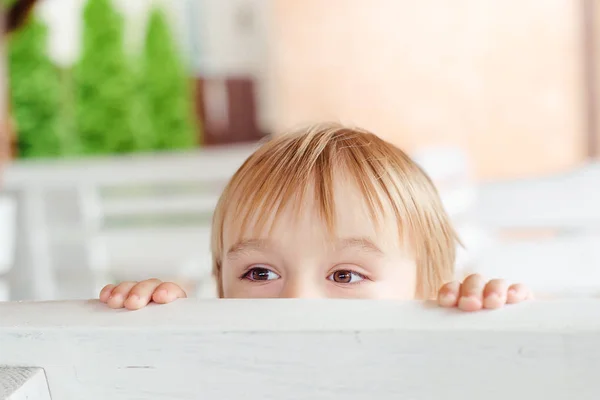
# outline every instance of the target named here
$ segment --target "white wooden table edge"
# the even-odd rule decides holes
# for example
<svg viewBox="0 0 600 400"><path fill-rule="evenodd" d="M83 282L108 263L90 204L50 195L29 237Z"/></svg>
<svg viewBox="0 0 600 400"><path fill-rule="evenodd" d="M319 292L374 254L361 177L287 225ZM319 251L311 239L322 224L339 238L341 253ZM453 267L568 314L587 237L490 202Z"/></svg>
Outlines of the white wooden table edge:
<svg viewBox="0 0 600 400"><path fill-rule="evenodd" d="M33 302L10 302L0 303L0 337L3 331L33 331L55 329L140 329L145 327L155 330L183 329L200 332L339 331L347 330L362 331L474 331L514 332L523 331L600 331L600 299L588 298L535 300L515 305L510 305L498 310L485 310L472 313L440 308L432 302L408 301L280 299L276 300L206 299L182 299L167 305L152 304L145 308L135 311L111 309L97 300Z"/></svg>
<svg viewBox="0 0 600 400"><path fill-rule="evenodd" d="M488 312L468 313L438 308L430 303L350 300L184 300L161 306L156 305L134 312L110 309L96 301L0 303L0 362L12 366L37 366L44 369L53 398L57 400L197 399L315 399L431 399L435 398L500 400L513 396L517 387L521 398L596 400L600 389L597 373L600 360L600 300L577 299L573 300L533 301ZM29 397L38 400L50 397Z"/></svg>

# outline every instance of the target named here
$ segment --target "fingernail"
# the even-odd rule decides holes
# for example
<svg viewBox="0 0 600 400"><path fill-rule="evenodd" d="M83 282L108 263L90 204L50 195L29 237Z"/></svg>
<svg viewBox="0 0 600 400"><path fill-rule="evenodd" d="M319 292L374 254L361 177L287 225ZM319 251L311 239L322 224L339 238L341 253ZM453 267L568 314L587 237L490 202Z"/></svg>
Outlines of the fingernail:
<svg viewBox="0 0 600 400"><path fill-rule="evenodd" d="M459 300L459 306L464 306L469 302L476 301L474 302L479 302L478 298L476 296L470 295L466 295L468 296L462 296Z"/></svg>
<svg viewBox="0 0 600 400"><path fill-rule="evenodd" d="M129 296L129 300L136 301L136 302L140 300L140 297L138 295L134 294Z"/></svg>
<svg viewBox="0 0 600 400"><path fill-rule="evenodd" d="M118 299L122 298L122 295L119 293L115 293L117 294L110 294L112 295L108 298L111 299Z"/></svg>
<svg viewBox="0 0 600 400"><path fill-rule="evenodd" d="M491 293L486 296L484 300L484 304L488 307L495 307L505 303L505 299L504 301L501 296L497 293Z"/></svg>
<svg viewBox="0 0 600 400"><path fill-rule="evenodd" d="M490 292L486 297L486 299L495 300L501 300L502 296L499 293L495 292Z"/></svg>

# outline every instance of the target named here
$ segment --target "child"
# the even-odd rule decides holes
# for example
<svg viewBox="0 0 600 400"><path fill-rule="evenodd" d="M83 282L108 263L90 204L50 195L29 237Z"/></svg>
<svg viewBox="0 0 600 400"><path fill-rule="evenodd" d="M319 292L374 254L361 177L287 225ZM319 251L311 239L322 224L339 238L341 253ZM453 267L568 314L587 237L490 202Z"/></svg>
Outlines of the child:
<svg viewBox="0 0 600 400"><path fill-rule="evenodd" d="M460 243L431 180L405 153L369 132L336 125L320 125L271 139L250 156L230 180L219 201L213 217L212 240L213 271L221 298L301 298L436 299L442 307L457 307L466 311L500 307L507 303L514 303L530 298L529 290L521 284L509 286L502 280L483 281L479 275L471 275L461 283L453 281L456 246ZM140 282L127 282L107 286L100 292L100 300L113 308L139 309L150 302L167 303L186 296L185 292L175 284L152 279Z"/></svg>

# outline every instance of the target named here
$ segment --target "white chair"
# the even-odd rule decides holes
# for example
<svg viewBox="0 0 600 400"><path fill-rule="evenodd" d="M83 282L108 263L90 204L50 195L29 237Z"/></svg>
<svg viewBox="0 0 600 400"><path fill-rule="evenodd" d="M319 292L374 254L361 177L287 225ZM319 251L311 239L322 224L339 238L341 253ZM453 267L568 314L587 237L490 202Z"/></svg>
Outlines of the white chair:
<svg viewBox="0 0 600 400"><path fill-rule="evenodd" d="M495 234L496 243L484 253L477 266L477 271L487 276L501 276L513 281L525 282L540 296L600 296L600 163L587 163L574 170L542 177L489 183L481 185L474 215L482 226Z"/></svg>
<svg viewBox="0 0 600 400"><path fill-rule="evenodd" d="M8 301L10 298L10 288L7 276L8 272L12 268L14 263L16 228L16 203L14 199L7 196L0 196L0 301Z"/></svg>
<svg viewBox="0 0 600 400"><path fill-rule="evenodd" d="M208 222L222 186L255 148L256 144L198 150L192 153L148 154L120 157L101 157L82 160L64 160L49 162L18 161L9 165L4 174L4 188L18 194L20 212L19 231L23 239L19 241L17 256L20 286L13 299L47 300L93 298L104 284L123 279L140 279L153 276L180 281L195 290L197 283L210 273ZM169 220L174 214L177 218Z"/></svg>
<svg viewBox="0 0 600 400"><path fill-rule="evenodd" d="M412 155L414 159L430 177L435 184L444 206L451 219L464 246L457 246L456 277L460 279L477 264L477 259L493 244L493 239L489 232L481 226L474 212L478 195L477 183L473 177L473 170L467 153L460 147L449 146L445 147L434 147L424 148Z"/></svg>
<svg viewBox="0 0 600 400"><path fill-rule="evenodd" d="M106 283L129 280L141 280L152 277L177 281L192 291L206 279L210 279L211 270L210 241L210 220L224 182L220 185L212 187L208 192L200 192L179 194L171 192L167 189L160 189L161 183L146 182L138 187L143 195L132 196L115 194L109 195L105 193L107 187L95 187L93 195L90 188L80 191L81 199L87 212L87 223L90 228L87 243L89 254L88 263L95 272L97 290ZM193 189L198 182L191 182L181 188ZM112 186L113 190L118 192L118 187Z"/></svg>
<svg viewBox="0 0 600 400"><path fill-rule="evenodd" d="M535 178L498 182L478 183L472 178L467 156L460 149L448 147L422 150L415 158L432 178L466 248L459 250L457 260L457 277L461 278L471 273L479 273L488 278L503 278L513 282L524 282L540 297L573 296L600 296L600 164L589 163L571 172Z"/></svg>

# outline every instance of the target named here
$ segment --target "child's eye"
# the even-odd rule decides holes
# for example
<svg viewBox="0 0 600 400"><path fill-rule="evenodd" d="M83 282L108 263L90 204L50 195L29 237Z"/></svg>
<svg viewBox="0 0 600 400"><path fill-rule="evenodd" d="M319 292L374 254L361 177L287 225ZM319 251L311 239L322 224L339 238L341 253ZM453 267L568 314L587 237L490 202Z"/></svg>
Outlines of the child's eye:
<svg viewBox="0 0 600 400"><path fill-rule="evenodd" d="M358 283L364 280L365 278L364 276L356 272L348 270L339 270L329 275L327 279L331 280L337 283L347 284Z"/></svg>
<svg viewBox="0 0 600 400"><path fill-rule="evenodd" d="M275 280L280 278L280 276L274 272L266 268L260 267L255 267L246 272L242 278L247 279L253 281L264 281Z"/></svg>

